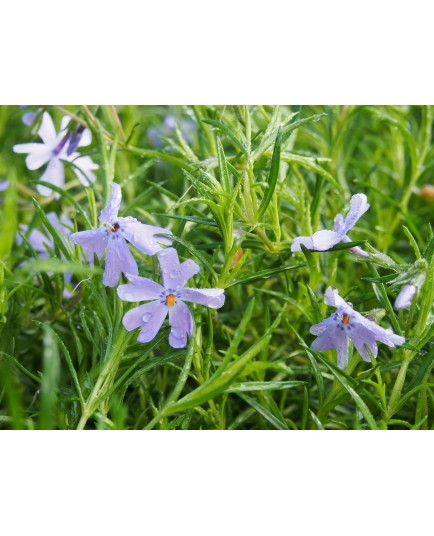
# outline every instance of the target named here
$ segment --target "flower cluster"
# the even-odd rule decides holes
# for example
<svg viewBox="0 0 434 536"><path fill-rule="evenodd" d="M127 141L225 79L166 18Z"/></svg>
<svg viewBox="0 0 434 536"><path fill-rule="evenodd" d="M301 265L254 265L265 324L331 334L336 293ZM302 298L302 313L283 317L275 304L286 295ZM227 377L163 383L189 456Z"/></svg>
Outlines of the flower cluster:
<svg viewBox="0 0 434 536"><path fill-rule="evenodd" d="M141 328L137 341L147 343L155 337L168 314L170 327L169 344L175 348L182 348L187 344L187 336L192 336L193 318L184 301L193 302L213 308L219 308L223 306L225 298L223 289L208 289L186 288L185 283L201 269L192 259L180 263L176 250L172 247L163 250L162 245L172 245L171 232L163 228L144 224L133 217L118 217L121 201L121 187L116 183L112 183L111 193L107 206L102 210L99 219L105 226L97 229L78 232L70 235L71 242L82 246L89 262L93 263L95 253L100 261L105 251L105 268L103 278L104 285L113 287L118 284L122 272L131 283L118 286L117 293L122 300L130 302L153 300L146 304L135 308L125 314L122 325L129 331ZM127 241L145 255L158 255L163 286L149 279L138 276L137 264L127 245Z"/></svg>
<svg viewBox="0 0 434 536"><path fill-rule="evenodd" d="M190 259L181 262L173 245L173 234L165 228L143 223L130 216L119 216L122 197L120 184L112 183L108 202L98 218L103 226L72 233L73 223L64 217L61 221L53 212L46 216L63 238L68 238L72 244L81 246L89 263L93 265L95 254L100 262L104 259L103 285L116 288L123 273L130 283L117 286L117 295L126 302L147 302L128 311L123 318L123 326L129 331L140 329L137 341L144 343L152 341L168 316L170 327L169 344L175 348L184 348L193 332L193 317L186 303L190 302L216 309L221 308L225 301L224 289L218 288L196 288L186 287L187 282L200 271L199 265ZM91 131L83 125L72 125L68 117L63 117L58 134L49 113L40 109L36 113L28 111L23 118L26 123L34 125L41 119L38 134L43 142L14 145L14 152L27 154L26 165L32 171L47 165L40 181L63 189L65 179L64 162L68 163L82 184L87 187L97 179L93 172L99 168L89 156L82 156L77 149L91 144ZM405 339L354 310L339 294L337 289L329 287L325 295L325 303L337 309L331 316L310 328L310 332L317 337L312 344L313 349L321 351L336 349L339 368L344 368L348 358L348 338L352 342L362 358L367 361L378 353L377 341L392 347L403 345ZM351 242L348 233L370 207L365 194L359 193L352 196L347 216L336 214L333 230L319 230L311 236L294 237L291 247L291 252L300 252L303 248L321 252L328 251L338 244ZM425 279L423 267L416 266L397 278L395 283L405 284L394 303L397 310L408 307ZM22 243L23 236L40 258L47 258L54 248L53 238L21 224L17 242ZM158 257L162 285L139 275L138 265L128 244L143 254ZM45 184L37 184L38 192L45 197L51 195L53 190ZM349 249L358 256L373 260L372 256L357 246ZM169 130L175 128L173 118L167 116L163 127ZM71 274L65 274L65 283L70 284ZM0 183L0 190L7 188L7 183ZM71 296L70 291L66 288L64 296ZM54 196L59 198L59 193L54 191Z"/></svg>
<svg viewBox="0 0 434 536"><path fill-rule="evenodd" d="M348 355L348 338L352 341L360 355L365 361L370 361L369 350L375 358L378 352L377 341L382 342L391 347L402 345L405 341L404 337L397 335L390 329L385 329L354 310L351 305L341 298L337 289L329 287L325 295L325 303L336 308L336 312L322 322L311 327L310 332L317 337L310 346L314 349L321 351L336 349L338 358L338 366L343 369L347 365ZM291 252L300 252L302 245L309 250L318 251L327 251L340 242L350 243L347 233L370 207L365 194L354 194L351 199L351 207L345 219L341 214L337 214L333 230L321 230L310 236L295 237L291 246ZM410 285L403 288L395 303L396 309L408 306L417 290ZM370 255L358 247L353 247L349 250L359 256L369 258Z"/></svg>

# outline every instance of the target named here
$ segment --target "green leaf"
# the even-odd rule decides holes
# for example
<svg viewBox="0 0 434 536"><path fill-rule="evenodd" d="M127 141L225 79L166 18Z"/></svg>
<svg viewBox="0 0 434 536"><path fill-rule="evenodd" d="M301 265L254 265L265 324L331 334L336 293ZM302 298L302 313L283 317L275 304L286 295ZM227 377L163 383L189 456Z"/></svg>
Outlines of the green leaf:
<svg viewBox="0 0 434 536"><path fill-rule="evenodd" d="M223 147L219 138L217 136L217 150L219 166L222 185L223 189L229 194L231 193L231 187L228 169L225 155Z"/></svg>
<svg viewBox="0 0 434 536"><path fill-rule="evenodd" d="M307 383L303 381L248 381L250 382L234 383L228 388L226 392L235 393L253 391L281 390L298 387Z"/></svg>
<svg viewBox="0 0 434 536"><path fill-rule="evenodd" d="M226 288L229 288L236 285L250 283L259 279L266 279L275 274L286 271L297 269L305 266L305 264L297 264L291 265L283 266L276 268L264 270L256 273L234 281L229 284Z"/></svg>
<svg viewBox="0 0 434 536"><path fill-rule="evenodd" d="M15 181L11 179L4 195L3 206L3 210L0 210L0 260L5 259L9 256L13 245L15 243L15 239L17 227L17 209L16 188Z"/></svg>
<svg viewBox="0 0 434 536"><path fill-rule="evenodd" d="M25 273L34 273L49 272L63 274L72 273L78 276L88 276L97 274L101 272L100 268L95 267L72 262L67 262L57 258L51 258L49 259L39 259L28 262L21 266L19 270Z"/></svg>
<svg viewBox="0 0 434 536"><path fill-rule="evenodd" d="M60 376L60 363L59 350L57 341L52 332L44 325L43 330L43 372L40 385L41 395L40 412L38 424L38 428L45 430L54 429L56 422L57 401L58 393L58 387Z"/></svg>
<svg viewBox="0 0 434 536"><path fill-rule="evenodd" d="M287 430L289 429L287 424L279 419L257 401L247 395L241 393L237 393L239 397L243 399L247 403L254 409L263 417L275 428L281 430Z"/></svg>
<svg viewBox="0 0 434 536"><path fill-rule="evenodd" d="M68 367L74 384L83 409L84 406L84 399L82 394L81 389L76 370L75 369L69 352L66 346L51 326L48 325L36 320L33 320L34 323L40 326L43 330L51 332L60 347L61 348L67 362Z"/></svg>
<svg viewBox="0 0 434 536"><path fill-rule="evenodd" d="M36 210L40 217L44 225L52 237L55 244L58 248L65 256L67 260L71 260L71 255L64 242L56 230L48 219L44 211L38 202L33 197L33 202L35 206Z"/></svg>
<svg viewBox="0 0 434 536"><path fill-rule="evenodd" d="M237 136L233 130L226 125L220 121L209 119L203 119L202 121L213 126L228 137L236 147L237 147L245 154L247 154L247 149L245 145Z"/></svg>
<svg viewBox="0 0 434 536"><path fill-rule="evenodd" d="M268 186L264 194L264 197L260 206L259 209L258 219L262 217L272 199L276 186L279 174L281 142L282 136L279 129L277 134L273 152L270 170L268 178Z"/></svg>

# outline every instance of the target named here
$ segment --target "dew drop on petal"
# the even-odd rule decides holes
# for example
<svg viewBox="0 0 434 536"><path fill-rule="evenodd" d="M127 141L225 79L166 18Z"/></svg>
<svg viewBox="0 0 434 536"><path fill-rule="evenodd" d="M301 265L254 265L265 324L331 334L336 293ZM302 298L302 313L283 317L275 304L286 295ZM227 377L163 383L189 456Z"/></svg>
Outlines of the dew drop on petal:
<svg viewBox="0 0 434 536"><path fill-rule="evenodd" d="M142 320L144 323L148 323L151 319L152 318L152 314L148 312L147 312L143 315Z"/></svg>
<svg viewBox="0 0 434 536"><path fill-rule="evenodd" d="M182 339L183 337L184 332L182 328L177 327L173 327L172 329L172 333L173 337L178 339Z"/></svg>

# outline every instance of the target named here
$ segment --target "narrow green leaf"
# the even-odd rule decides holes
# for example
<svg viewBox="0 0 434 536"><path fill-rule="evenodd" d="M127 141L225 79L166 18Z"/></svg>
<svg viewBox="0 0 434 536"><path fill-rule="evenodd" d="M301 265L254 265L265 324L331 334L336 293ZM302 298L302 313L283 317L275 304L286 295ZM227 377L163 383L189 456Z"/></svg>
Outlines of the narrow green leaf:
<svg viewBox="0 0 434 536"><path fill-rule="evenodd" d="M272 157L270 170L268 178L268 186L264 194L264 197L260 206L259 209L258 219L262 217L272 199L273 194L275 190L278 178L279 172L280 162L280 158L281 140L282 136L279 129L277 134Z"/></svg>
<svg viewBox="0 0 434 536"><path fill-rule="evenodd" d="M264 270L256 273L234 281L229 284L226 288L233 287L231 286L242 284L250 283L259 279L266 279L275 274L286 271L297 269L305 266L305 264L297 264L291 265L283 266L276 268Z"/></svg>
<svg viewBox="0 0 434 536"><path fill-rule="evenodd" d="M253 391L281 390L298 387L307 383L303 381L248 381L250 382L234 383L228 388L226 392L235 393Z"/></svg>
<svg viewBox="0 0 434 536"><path fill-rule="evenodd" d="M225 155L223 147L219 138L217 136L217 150L219 166L222 185L223 189L229 194L231 193L231 187L229 174Z"/></svg>
<svg viewBox="0 0 434 536"><path fill-rule="evenodd" d="M241 393L237 393L239 397L243 399L247 403L261 415L275 428L281 430L287 430L289 429L286 423L280 420L276 417L262 405L254 399L247 395Z"/></svg>

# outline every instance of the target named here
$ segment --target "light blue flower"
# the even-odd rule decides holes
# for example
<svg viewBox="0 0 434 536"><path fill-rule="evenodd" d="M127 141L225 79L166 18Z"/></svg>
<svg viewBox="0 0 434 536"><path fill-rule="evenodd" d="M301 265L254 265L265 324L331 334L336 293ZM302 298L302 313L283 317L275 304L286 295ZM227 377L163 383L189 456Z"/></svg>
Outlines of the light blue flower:
<svg viewBox="0 0 434 536"><path fill-rule="evenodd" d="M337 311L323 321L311 327L309 332L318 337L311 344L312 349L322 351L336 349L338 358L338 366L342 369L346 366L348 357L347 338L350 338L360 355L365 361L370 362L369 348L375 358L378 353L377 340L391 347L400 346L405 342L405 338L394 333L390 328L386 329L358 313L340 296L337 289L329 287L325 295L325 303L337 309Z"/></svg>
<svg viewBox="0 0 434 536"><path fill-rule="evenodd" d="M89 263L93 264L95 253L100 260L106 250L105 265L103 284L110 287L116 286L122 273L127 274L138 275L138 269L137 264L127 245L127 240L140 251L147 255L154 255L162 249L160 244L171 245L171 239L155 235L172 233L168 230L160 227L144 224L132 217L118 217L121 201L121 187L116 183L112 183L111 192L108 204L101 212L99 219L105 226L97 229L78 232L71 234L70 239L73 244L77 244L83 247Z"/></svg>
<svg viewBox="0 0 434 536"><path fill-rule="evenodd" d="M350 242L347 233L355 224L358 220L370 207L365 194L354 194L351 199L351 208L345 219L341 214L336 214L334 230L322 230L315 233L311 236L306 236L296 237L293 241L291 247L291 252L297 252L301 251L301 244L310 250L319 251L325 251L330 249L337 244L341 242ZM349 250L362 257L369 257L369 254L358 247L354 247Z"/></svg>
<svg viewBox="0 0 434 536"><path fill-rule="evenodd" d="M416 293L417 287L412 284L408 284L403 287L400 292L396 299L394 306L395 309L398 310L410 307Z"/></svg>
<svg viewBox="0 0 434 536"><path fill-rule="evenodd" d="M88 156L82 156L77 152L68 153L68 145L76 140L71 139L72 133L68 131L69 117L63 117L60 131L57 135L52 119L48 113L44 112L38 133L43 143L32 143L18 144L13 147L14 152L27 154L26 165L29 170L35 170L49 163L40 180L54 185L63 188L65 180L64 161L70 162L77 177L84 186L88 186L96 180L96 175L92 172L100 167ZM91 142L91 133L89 129L85 129L80 134L76 147L88 146ZM49 196L53 191L48 187L38 184L37 189L42 196ZM55 197L61 196L56 192Z"/></svg>
<svg viewBox="0 0 434 536"><path fill-rule="evenodd" d="M218 288L208 288L202 289L185 287L186 282L200 270L199 266L190 259L180 264L178 254L174 248L168 248L158 253L161 275L163 286L149 279L130 274L126 274L131 284L120 285L116 291L122 300L132 302L152 300L145 304L134 308L125 314L123 321L124 328L130 331L141 328L137 341L144 343L151 341L159 331L168 314L170 327L169 344L175 348L184 348L187 343L187 336L191 337L193 329L193 318L185 302L191 302L217 309L223 306L225 301L224 289Z"/></svg>

